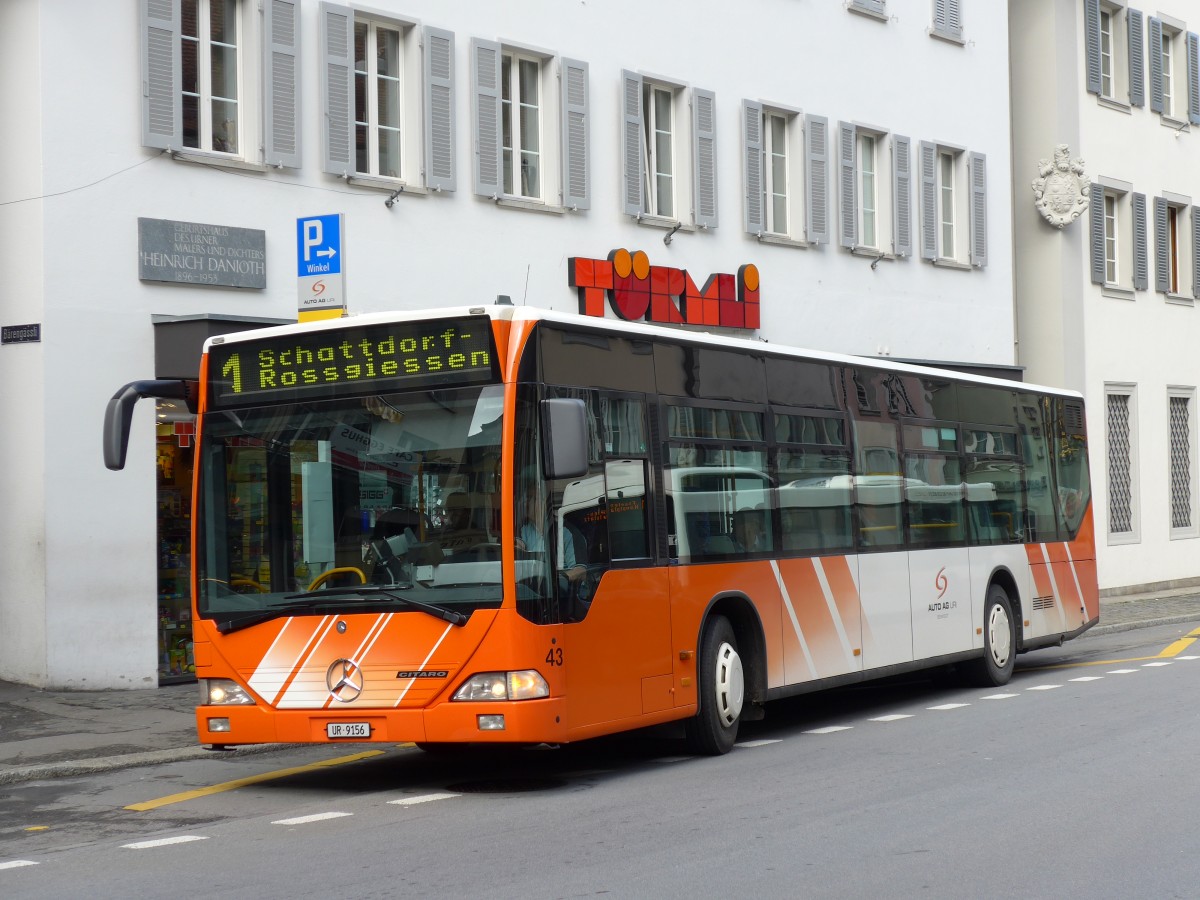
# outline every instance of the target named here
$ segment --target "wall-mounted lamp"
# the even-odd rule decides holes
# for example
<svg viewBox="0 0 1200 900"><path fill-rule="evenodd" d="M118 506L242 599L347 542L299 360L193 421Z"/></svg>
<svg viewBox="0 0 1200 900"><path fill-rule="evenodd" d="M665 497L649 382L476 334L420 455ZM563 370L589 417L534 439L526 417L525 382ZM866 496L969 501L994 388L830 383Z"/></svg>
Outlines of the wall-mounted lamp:
<svg viewBox="0 0 1200 900"><path fill-rule="evenodd" d="M405 187L399 187L392 192L385 200L385 206L389 209L391 209L399 195L403 193Z"/></svg>
<svg viewBox="0 0 1200 900"><path fill-rule="evenodd" d="M663 240L664 244L668 246L670 245L674 234L679 231L682 226L682 223L676 223L664 237Z"/></svg>

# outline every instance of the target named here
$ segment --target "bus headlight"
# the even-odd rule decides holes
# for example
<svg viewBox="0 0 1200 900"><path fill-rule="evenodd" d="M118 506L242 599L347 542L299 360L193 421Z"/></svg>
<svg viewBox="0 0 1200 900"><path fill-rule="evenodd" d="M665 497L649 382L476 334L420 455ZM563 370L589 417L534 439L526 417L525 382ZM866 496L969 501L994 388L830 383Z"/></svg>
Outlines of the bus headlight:
<svg viewBox="0 0 1200 900"><path fill-rule="evenodd" d="M523 671L479 673L467 680L453 695L452 701L513 701L543 698L549 696L549 686L545 679L535 670L521 670Z"/></svg>
<svg viewBox="0 0 1200 900"><path fill-rule="evenodd" d="M206 679L200 681L201 705L253 705L255 701L240 685L230 679Z"/></svg>

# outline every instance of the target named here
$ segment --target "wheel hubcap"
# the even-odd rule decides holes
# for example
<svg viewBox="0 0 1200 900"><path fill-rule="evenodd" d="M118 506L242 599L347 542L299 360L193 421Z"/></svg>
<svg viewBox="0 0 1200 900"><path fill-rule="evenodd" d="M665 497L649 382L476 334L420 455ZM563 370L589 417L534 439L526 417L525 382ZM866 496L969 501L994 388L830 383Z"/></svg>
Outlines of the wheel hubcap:
<svg viewBox="0 0 1200 900"><path fill-rule="evenodd" d="M740 715L744 700L744 680L742 664L738 652L726 641L718 648L715 676L715 692L717 712L721 723L726 727L732 726Z"/></svg>
<svg viewBox="0 0 1200 900"><path fill-rule="evenodd" d="M994 664L1002 669L1007 663L1011 653L1011 628L1009 618L1004 608L1000 604L996 604L991 607L989 616L988 629L990 651Z"/></svg>

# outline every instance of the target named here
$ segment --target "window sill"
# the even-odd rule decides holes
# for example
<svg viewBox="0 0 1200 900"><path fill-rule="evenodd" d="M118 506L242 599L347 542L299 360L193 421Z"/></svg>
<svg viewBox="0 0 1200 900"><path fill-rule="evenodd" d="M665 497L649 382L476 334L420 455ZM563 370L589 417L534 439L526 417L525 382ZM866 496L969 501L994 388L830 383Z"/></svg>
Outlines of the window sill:
<svg viewBox="0 0 1200 900"><path fill-rule="evenodd" d="M1194 526L1190 528L1171 529L1169 536L1169 540L1182 540L1195 539L1200 536L1200 532Z"/></svg>
<svg viewBox="0 0 1200 900"><path fill-rule="evenodd" d="M955 259L949 258L938 257L929 261L936 267L964 271L971 271L974 267Z"/></svg>
<svg viewBox="0 0 1200 900"><path fill-rule="evenodd" d="M263 173L269 172L272 167L261 164L248 162L243 159L191 150L169 151L172 159L186 163L224 168L236 170Z"/></svg>
<svg viewBox="0 0 1200 900"><path fill-rule="evenodd" d="M960 34L945 32L930 28L928 33L930 37L936 39L960 46L966 46L966 39Z"/></svg>
<svg viewBox="0 0 1200 900"><path fill-rule="evenodd" d="M1183 295L1172 293L1164 294L1164 299L1168 304L1187 307L1191 307L1195 305L1194 299Z"/></svg>
<svg viewBox="0 0 1200 900"><path fill-rule="evenodd" d="M1172 116L1160 113L1160 122L1163 127L1169 128L1177 133L1186 131L1190 131L1189 121L1177 119Z"/></svg>
<svg viewBox="0 0 1200 900"><path fill-rule="evenodd" d="M512 197L500 197L492 199L497 207L522 210L562 216L567 212L565 207L549 205L541 201L531 200Z"/></svg>
<svg viewBox="0 0 1200 900"><path fill-rule="evenodd" d="M677 230L683 233L694 233L698 229L693 225L684 223L677 219L641 213L635 216L636 223L643 226L668 230Z"/></svg>
<svg viewBox="0 0 1200 900"><path fill-rule="evenodd" d="M1110 533L1107 537L1108 546L1131 545L1140 543L1140 535L1136 532L1126 532L1124 533Z"/></svg>
<svg viewBox="0 0 1200 900"><path fill-rule="evenodd" d="M793 238L786 235L771 233L761 232L754 235L759 243L778 246L791 247L799 249L808 249L810 246L809 242Z"/></svg>
<svg viewBox="0 0 1200 900"><path fill-rule="evenodd" d="M1130 115L1132 114L1132 107L1128 104L1122 102L1112 98L1101 95L1097 95L1097 101L1100 106L1115 111Z"/></svg>
<svg viewBox="0 0 1200 900"><path fill-rule="evenodd" d="M402 180L361 174L353 174L345 177L346 182L351 185L389 192L399 192L397 196L412 195L426 195L430 192L425 187L409 184Z"/></svg>
<svg viewBox="0 0 1200 900"><path fill-rule="evenodd" d="M1136 299L1135 291L1130 289L1121 287L1114 284L1103 284L1101 288L1102 295L1114 299L1132 301Z"/></svg>
<svg viewBox="0 0 1200 900"><path fill-rule="evenodd" d="M898 258L894 255L878 249L878 248L860 245L849 249L852 255L871 259L877 261L881 260L893 262Z"/></svg>
<svg viewBox="0 0 1200 900"><path fill-rule="evenodd" d="M886 12L880 12L855 5L854 0L850 0L847 9L849 12L886 23L890 18Z"/></svg>

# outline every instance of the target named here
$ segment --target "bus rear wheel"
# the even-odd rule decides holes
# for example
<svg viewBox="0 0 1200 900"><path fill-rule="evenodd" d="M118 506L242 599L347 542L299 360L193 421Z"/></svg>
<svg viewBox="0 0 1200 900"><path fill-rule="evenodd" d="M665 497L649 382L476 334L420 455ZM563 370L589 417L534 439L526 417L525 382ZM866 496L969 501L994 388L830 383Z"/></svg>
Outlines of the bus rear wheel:
<svg viewBox="0 0 1200 900"><path fill-rule="evenodd" d="M718 616L710 620L704 630L699 651L699 708L696 715L686 723L685 734L689 750L704 755L719 755L729 752L736 740L745 696L744 673L733 628L726 617Z"/></svg>
<svg viewBox="0 0 1200 900"><path fill-rule="evenodd" d="M989 587L985 600L983 621L984 641L984 652L981 658L973 661L968 671L970 681L977 685L987 687L1000 686L1008 683L1014 670L1016 651L1016 625L1010 600L1005 590L996 583Z"/></svg>

